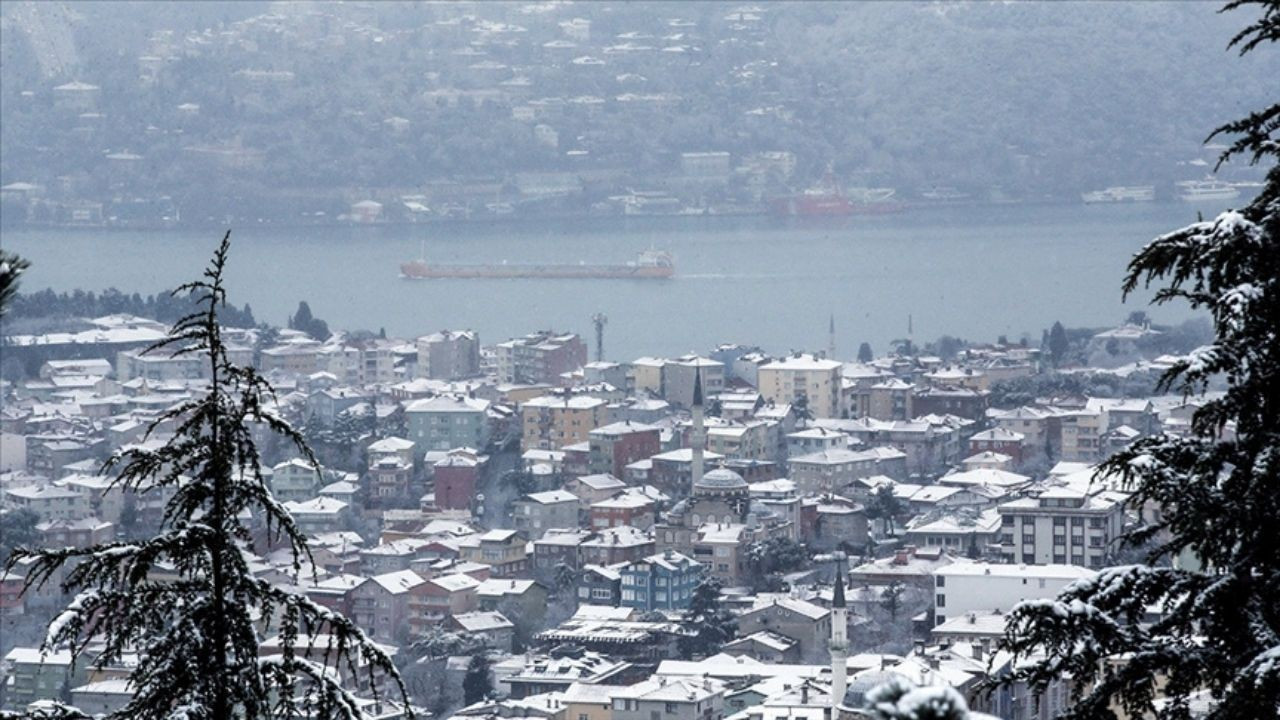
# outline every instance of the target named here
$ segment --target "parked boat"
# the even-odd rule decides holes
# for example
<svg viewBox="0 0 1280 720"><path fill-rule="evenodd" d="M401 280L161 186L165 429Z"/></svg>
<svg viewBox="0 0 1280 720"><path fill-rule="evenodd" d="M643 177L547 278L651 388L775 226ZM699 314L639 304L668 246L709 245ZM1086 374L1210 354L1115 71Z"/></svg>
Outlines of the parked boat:
<svg viewBox="0 0 1280 720"><path fill-rule="evenodd" d="M951 204L967 202L972 200L972 196L968 193L960 191L953 187L947 186L938 186L920 193L920 198L925 201L932 203Z"/></svg>
<svg viewBox="0 0 1280 720"><path fill-rule="evenodd" d="M1183 201L1188 202L1223 201L1238 198L1241 194L1239 188L1225 182L1214 180L1200 180L1198 181L1187 181L1177 184L1182 188L1180 196Z"/></svg>
<svg viewBox="0 0 1280 720"><path fill-rule="evenodd" d="M493 264L430 264L423 259L406 262L401 265L401 273L403 277L414 279L449 278L499 278L576 279L666 279L674 276L674 262L670 253L651 249L639 253L634 261L623 264Z"/></svg>
<svg viewBox="0 0 1280 720"><path fill-rule="evenodd" d="M902 211L906 206L895 198L896 190L892 188L852 188L846 193L835 180L831 173L827 173L820 182L795 195L775 198L771 203L772 210L777 214L793 216L836 216L856 214L882 214Z"/></svg>
<svg viewBox="0 0 1280 720"><path fill-rule="evenodd" d="M1155 187L1149 186L1115 186L1095 191L1086 192L1081 195L1083 202L1087 204L1107 203L1152 202L1155 197Z"/></svg>

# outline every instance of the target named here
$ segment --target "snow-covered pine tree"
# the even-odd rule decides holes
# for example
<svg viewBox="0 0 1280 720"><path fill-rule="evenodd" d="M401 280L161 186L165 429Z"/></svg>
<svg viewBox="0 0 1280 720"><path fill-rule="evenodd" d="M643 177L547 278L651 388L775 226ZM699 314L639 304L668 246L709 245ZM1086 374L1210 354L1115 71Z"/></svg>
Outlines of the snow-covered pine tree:
<svg viewBox="0 0 1280 720"><path fill-rule="evenodd" d="M1226 395L1207 400L1195 414L1187 437L1163 436L1141 440L1102 464L1100 475L1120 478L1133 492L1131 507L1160 509L1123 539L1129 545L1152 544L1143 564L1104 569L1096 578L1071 585L1055 600L1024 603L1011 612L1004 645L1022 660L1006 681L1025 680L1038 689L1062 675L1071 675L1079 691L1068 718L1114 718L1117 707L1132 716L1184 720L1193 703L1206 705L1208 720L1257 720L1280 716L1280 465L1280 168L1272 165L1260 195L1242 211L1231 210L1156 239L1132 259L1124 286L1126 295L1141 284L1164 283L1154 302L1182 299L1213 314L1215 342L1194 351L1162 376L1161 386L1191 395L1202 391L1211 377L1225 377ZM1242 154L1252 162L1275 162L1280 153L1280 103L1214 131L1238 136L1221 160ZM1263 16L1230 42L1244 53L1280 38L1280 1L1261 2ZM1149 625L1142 622L1152 607L1160 609L1160 618ZM1234 2L1227 9L1256 3Z"/></svg>
<svg viewBox="0 0 1280 720"><path fill-rule="evenodd" d="M116 484L136 493L154 485L172 489L159 534L137 542L113 542L82 549L18 550L10 562L31 557L27 588L45 583L62 566L69 567L63 586L76 597L48 628L44 648L67 644L77 658L91 642L100 646L94 666L118 664L125 654L137 653L137 663L129 678L134 695L129 704L109 717L136 720L250 720L303 717L354 720L365 716L339 676L342 671L368 679L373 688L395 689L404 700L404 688L389 657L346 617L256 577L249 570L250 529L243 519L248 513L265 521L268 535L291 548L295 570L310 560L306 539L264 482L252 431L261 424L292 442L305 457L313 457L302 436L273 412L271 387L254 369L229 362L222 339L218 313L225 301L224 274L229 248L228 231L203 277L176 290L195 295L201 310L177 321L168 338L149 349L204 356L211 376L206 394L170 409L153 424L176 422L176 435L158 450L135 448L115 454L108 464L120 468ZM279 636L280 655L260 656L260 646L266 633ZM163 563L171 567L176 580L156 572Z"/></svg>
<svg viewBox="0 0 1280 720"><path fill-rule="evenodd" d="M0 316L4 315L5 309L16 294L21 274L29 267L29 262L16 254L0 249Z"/></svg>
<svg viewBox="0 0 1280 720"><path fill-rule="evenodd" d="M721 598L722 584L718 579L708 576L695 587L690 602L683 615L682 624L686 633L678 639L678 651L683 660L709 657L718 653L725 644L733 640L737 633L737 620L729 610L723 606Z"/></svg>

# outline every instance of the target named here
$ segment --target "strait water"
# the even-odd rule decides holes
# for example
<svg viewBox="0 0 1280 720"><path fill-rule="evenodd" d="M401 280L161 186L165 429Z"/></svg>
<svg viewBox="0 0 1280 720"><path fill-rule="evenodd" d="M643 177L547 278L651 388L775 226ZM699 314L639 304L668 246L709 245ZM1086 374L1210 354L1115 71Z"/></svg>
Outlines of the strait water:
<svg viewBox="0 0 1280 720"><path fill-rule="evenodd" d="M282 324L302 299L334 328L385 328L389 334L410 337L444 328L475 328L487 344L547 326L590 334L592 313L607 314L606 353L610 360L707 350L720 342L755 343L771 351L826 348L828 316L835 315L837 355L849 358L865 340L879 353L892 338L906 336L910 314L918 341L949 334L973 340L1029 335L1034 343L1056 319L1069 326L1118 324L1130 310L1148 309L1157 322L1176 322L1191 315L1184 306L1147 309L1149 292L1121 303L1120 282L1129 257L1154 237L1222 208L1178 204L1114 206L1009 206L916 208L898 215L794 222L768 218L642 218L362 228L234 227L230 274L231 302L251 304L259 320ZM197 276L221 235L215 231L4 230L0 244L33 260L23 290L117 289L148 294ZM429 262L624 262L650 246L673 252L678 275L672 280L407 280L399 277L398 263L418 256L424 239Z"/></svg>

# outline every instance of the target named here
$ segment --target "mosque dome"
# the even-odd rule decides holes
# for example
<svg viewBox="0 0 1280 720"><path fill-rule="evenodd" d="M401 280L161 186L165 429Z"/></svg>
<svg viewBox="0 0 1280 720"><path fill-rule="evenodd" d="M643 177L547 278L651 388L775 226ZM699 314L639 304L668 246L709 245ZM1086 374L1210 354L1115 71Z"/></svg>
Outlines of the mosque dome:
<svg viewBox="0 0 1280 720"><path fill-rule="evenodd" d="M848 683L842 706L849 708L863 708L866 704L866 697L869 692L881 685L895 680L900 681L905 679L901 674L885 670L872 670L855 675Z"/></svg>
<svg viewBox="0 0 1280 720"><path fill-rule="evenodd" d="M700 480L695 484L694 489L703 491L720 493L733 492L744 492L748 490L748 485L741 475L734 471L723 467L719 467L704 474Z"/></svg>

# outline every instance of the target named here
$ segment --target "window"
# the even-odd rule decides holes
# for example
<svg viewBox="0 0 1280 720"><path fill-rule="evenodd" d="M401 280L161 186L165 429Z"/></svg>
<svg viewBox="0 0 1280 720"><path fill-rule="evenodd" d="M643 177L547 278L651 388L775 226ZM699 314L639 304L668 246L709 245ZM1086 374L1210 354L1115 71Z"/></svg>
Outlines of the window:
<svg viewBox="0 0 1280 720"><path fill-rule="evenodd" d="M936 576L936 587L940 588L945 587L945 576L938 575L940 576Z"/></svg>
<svg viewBox="0 0 1280 720"><path fill-rule="evenodd" d="M940 608L946 606L946 598L945 594L937 594L935 600L935 605Z"/></svg>
<svg viewBox="0 0 1280 720"><path fill-rule="evenodd" d="M665 705L665 712L669 714L673 714L677 712L677 707L676 703L667 702Z"/></svg>
<svg viewBox="0 0 1280 720"><path fill-rule="evenodd" d="M1089 526L1092 528L1104 528L1104 518L1094 518L1090 518Z"/></svg>
<svg viewBox="0 0 1280 720"><path fill-rule="evenodd" d="M1066 517L1054 517L1054 527L1066 527Z"/></svg>

